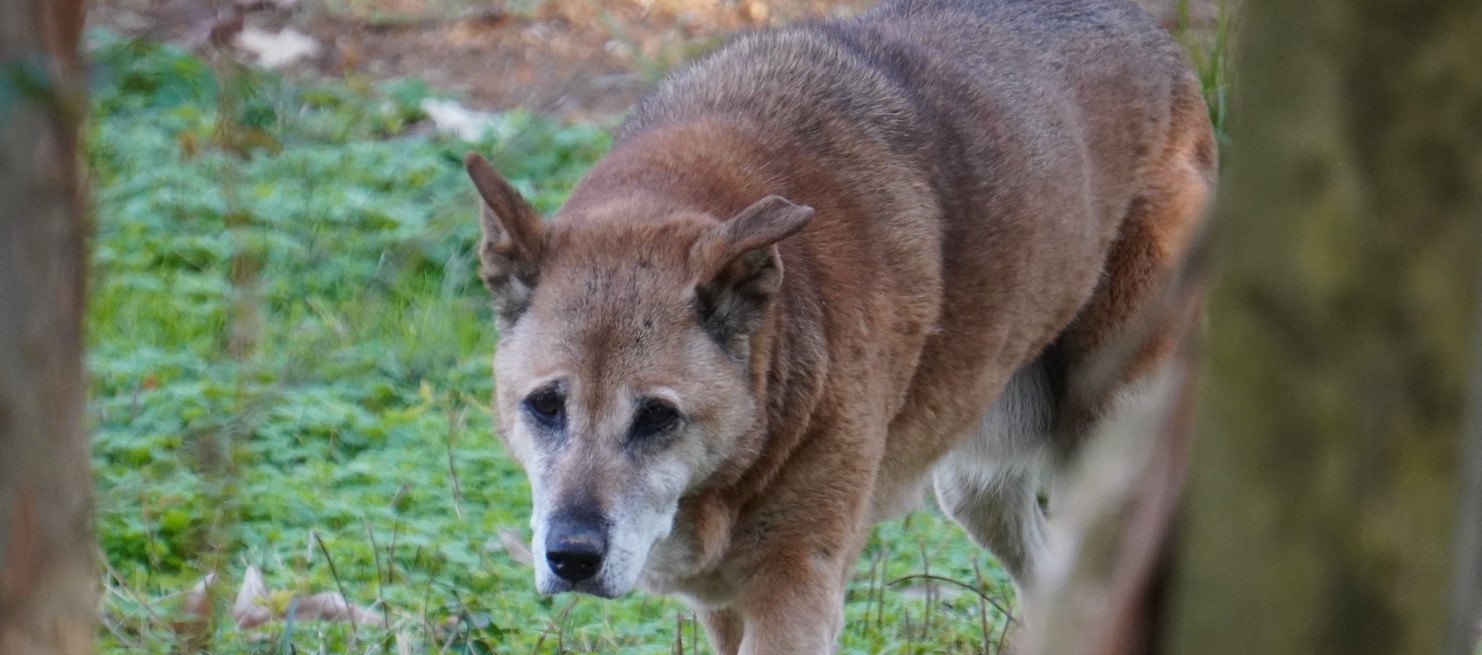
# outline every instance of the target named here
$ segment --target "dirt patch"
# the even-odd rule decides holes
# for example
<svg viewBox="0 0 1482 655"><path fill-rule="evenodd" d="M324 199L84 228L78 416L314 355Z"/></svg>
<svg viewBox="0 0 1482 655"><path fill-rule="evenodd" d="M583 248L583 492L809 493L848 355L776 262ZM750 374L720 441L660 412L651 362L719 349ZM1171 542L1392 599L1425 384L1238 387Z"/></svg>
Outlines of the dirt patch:
<svg viewBox="0 0 1482 655"><path fill-rule="evenodd" d="M287 28L309 40L296 42L308 51L283 67L293 74L330 76L365 75L378 79L415 76L438 88L463 96L471 106L499 110L518 107L572 121L621 113L670 69L719 45L735 31L784 23L808 17L854 15L877 0L503 0L96 0L88 21L130 35L182 43L193 48L208 47L214 37L230 39L246 30L259 35L282 35ZM1139 0L1171 25L1176 19L1178 0ZM1192 19L1203 24L1213 19L1217 0L1192 1Z"/></svg>
<svg viewBox="0 0 1482 655"><path fill-rule="evenodd" d="M275 34L288 27L312 38L318 46L314 54L288 67L295 74L339 75L356 74L378 78L419 77L435 87L463 95L472 106L496 110L520 107L570 120L620 113L671 68L718 45L731 33L810 16L850 15L873 3L869 0L806 0L717 2L690 0L623 0L615 3L586 0L548 0L524 6L506 3L417 0L258 2L248 5L197 0L101 0L93 5L89 21L127 34L203 48L210 44L213 32L249 28Z"/></svg>

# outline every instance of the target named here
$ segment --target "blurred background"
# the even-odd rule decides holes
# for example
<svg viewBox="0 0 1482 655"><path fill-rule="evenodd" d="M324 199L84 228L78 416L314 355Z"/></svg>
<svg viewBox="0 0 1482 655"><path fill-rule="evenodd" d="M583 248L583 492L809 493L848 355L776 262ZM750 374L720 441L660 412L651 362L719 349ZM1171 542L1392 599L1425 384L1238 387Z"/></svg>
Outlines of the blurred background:
<svg viewBox="0 0 1482 655"><path fill-rule="evenodd" d="M851 16L875 4L875 0L513 0L240 0L234 4L208 0L103 0L92 5L89 22L125 35L196 47L215 37L228 43L240 59L300 76L364 75L378 80L411 76L482 109L521 109L566 120L602 118L619 114L668 70L714 47L733 32L820 16ZM1213 30L1220 18L1219 0L1136 0L1171 29Z"/></svg>

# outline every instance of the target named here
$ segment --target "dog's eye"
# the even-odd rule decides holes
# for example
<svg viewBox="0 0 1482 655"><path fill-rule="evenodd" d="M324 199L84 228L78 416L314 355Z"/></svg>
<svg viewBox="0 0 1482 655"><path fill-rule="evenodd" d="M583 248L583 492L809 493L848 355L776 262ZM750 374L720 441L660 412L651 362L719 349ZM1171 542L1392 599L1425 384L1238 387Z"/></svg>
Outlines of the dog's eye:
<svg viewBox="0 0 1482 655"><path fill-rule="evenodd" d="M541 425L551 428L560 428L565 424L564 397L557 389L547 387L530 394L524 401L524 407L527 413Z"/></svg>
<svg viewBox="0 0 1482 655"><path fill-rule="evenodd" d="M673 405L665 401L656 399L647 399L642 402L635 416L630 432L630 439L637 440L646 439L665 432L674 427L681 420L681 415Z"/></svg>

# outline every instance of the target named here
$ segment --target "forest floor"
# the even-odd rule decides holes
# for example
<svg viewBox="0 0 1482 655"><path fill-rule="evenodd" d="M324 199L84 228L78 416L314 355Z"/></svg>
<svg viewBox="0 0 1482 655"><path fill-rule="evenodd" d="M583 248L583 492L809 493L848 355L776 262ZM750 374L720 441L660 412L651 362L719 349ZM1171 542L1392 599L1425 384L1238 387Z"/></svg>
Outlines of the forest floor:
<svg viewBox="0 0 1482 655"><path fill-rule="evenodd" d="M670 69L720 44L730 33L813 17L855 15L876 2L872 0L425 0L96 0L89 22L125 35L174 42L199 50L225 32L243 61L280 67L295 75L365 75L375 79L415 77L444 92L460 96L474 108L493 110L520 108L564 120L580 120L618 115ZM1137 0L1170 28L1181 25L1197 28L1213 26L1220 0Z"/></svg>

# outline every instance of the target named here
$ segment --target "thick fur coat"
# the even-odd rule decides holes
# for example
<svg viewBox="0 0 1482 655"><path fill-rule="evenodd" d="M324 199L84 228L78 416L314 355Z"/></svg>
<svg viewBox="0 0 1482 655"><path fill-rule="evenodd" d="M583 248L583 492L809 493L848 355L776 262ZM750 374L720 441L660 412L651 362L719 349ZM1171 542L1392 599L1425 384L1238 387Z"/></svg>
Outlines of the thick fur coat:
<svg viewBox="0 0 1482 655"><path fill-rule="evenodd" d="M1030 585L1045 542L1036 471L1065 463L1118 398L1156 367L1191 320L1190 308L1158 303L1212 192L1215 148L1197 80L1168 36L1133 4L1114 0L892 0L854 20L813 23L746 35L663 83L634 110L611 149L547 223L482 159L470 154L469 171L484 201L483 275L499 309L500 346L495 363L501 434L532 480L538 588L616 596L636 587L681 595L698 610L718 653L810 653L831 651L841 627L844 584L872 523L916 504L931 483L947 512L1001 559L1020 586ZM1103 350L1133 334L1137 351L1108 392L1085 398L1066 391Z"/></svg>

